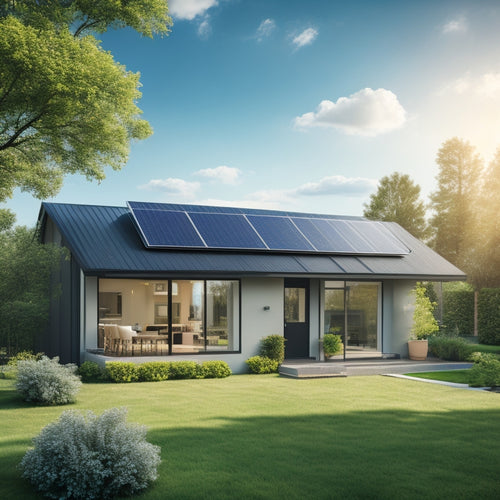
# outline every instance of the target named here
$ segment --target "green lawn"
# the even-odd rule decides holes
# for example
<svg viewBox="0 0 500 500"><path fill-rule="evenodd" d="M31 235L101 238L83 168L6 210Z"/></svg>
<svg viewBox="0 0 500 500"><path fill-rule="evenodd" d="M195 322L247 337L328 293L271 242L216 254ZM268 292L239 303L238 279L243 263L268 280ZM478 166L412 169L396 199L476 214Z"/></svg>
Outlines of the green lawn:
<svg viewBox="0 0 500 500"><path fill-rule="evenodd" d="M462 370L438 371L430 372L426 372L408 373L405 375L426 379L437 380L441 381L457 383L465 384L469 384L469 374L470 372L467 368Z"/></svg>
<svg viewBox="0 0 500 500"><path fill-rule="evenodd" d="M80 392L77 404L66 407L35 407L20 401L8 380L0 380L0 499L38 498L21 478L17 466L34 435L68 408L89 409L99 412L114 406L128 406L129 420L149 426L148 439L163 448L159 480L138 499L330 499L334 498L413 499L497 498L500 463L500 394L461 390L443 386L381 376L302 380L287 379L272 375L240 375L218 380L186 380L130 384L85 384Z"/></svg>

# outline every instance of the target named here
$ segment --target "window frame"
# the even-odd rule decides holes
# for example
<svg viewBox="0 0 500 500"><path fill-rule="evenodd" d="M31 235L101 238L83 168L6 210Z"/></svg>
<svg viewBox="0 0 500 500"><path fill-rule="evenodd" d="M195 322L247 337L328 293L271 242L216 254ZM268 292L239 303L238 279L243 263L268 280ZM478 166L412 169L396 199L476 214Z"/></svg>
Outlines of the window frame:
<svg viewBox="0 0 500 500"><path fill-rule="evenodd" d="M198 281L203 282L203 310L202 319L205 336L205 343L202 351L186 353L178 352L172 352L173 335L169 335L169 353L165 356L191 356L204 355L241 354L242 350L242 299L241 278L225 277L216 277L204 278L175 276L166 278L153 276L97 276L97 328L99 328L99 295L101 286L101 280L133 280L142 281L146 280L153 281L162 281L167 283L167 290L168 319L169 331L172 331L173 317L172 282L177 281ZM217 350L215 349L207 350L206 332L207 318L207 281L230 281L238 283L238 297L232 307L238 307L238 319L236 323L238 330L237 336L238 346L238 350Z"/></svg>

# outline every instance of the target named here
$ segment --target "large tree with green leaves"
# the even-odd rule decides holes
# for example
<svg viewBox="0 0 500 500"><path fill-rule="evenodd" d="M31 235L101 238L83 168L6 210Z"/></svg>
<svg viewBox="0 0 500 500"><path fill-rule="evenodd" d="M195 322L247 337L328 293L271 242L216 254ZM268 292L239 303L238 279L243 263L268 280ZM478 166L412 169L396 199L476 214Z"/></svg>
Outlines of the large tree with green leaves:
<svg viewBox="0 0 500 500"><path fill-rule="evenodd" d="M483 166L483 162L476 150L469 142L455 137L444 142L438 152L436 161L439 168L437 179L439 188L431 194L431 204L434 214L429 222L434 232L432 242L434 249L444 257L457 266L468 272L470 268L470 249L475 243L472 237L474 227L477 222L477 212L479 193L479 189Z"/></svg>
<svg viewBox="0 0 500 500"><path fill-rule="evenodd" d="M140 117L141 111L136 104L141 95L139 91L139 74L131 72L115 61L110 53L102 49L94 34L103 32L110 28L129 26L146 36L167 34L171 25L166 0L0 0L0 202L12 196L13 190L18 187L41 198L55 195L60 188L65 174L80 173L90 179L103 180L106 165L119 170L128 159L130 141L147 138L151 133L150 125Z"/></svg>
<svg viewBox="0 0 500 500"><path fill-rule="evenodd" d="M425 207L424 203L420 198L420 186L414 183L411 179L409 175L396 172L388 176L383 177L379 182L378 189L376 193L370 195L370 199L369 203L364 205L364 216L369 219L396 222L416 237L420 239L425 239L427 234L427 227L425 217Z"/></svg>

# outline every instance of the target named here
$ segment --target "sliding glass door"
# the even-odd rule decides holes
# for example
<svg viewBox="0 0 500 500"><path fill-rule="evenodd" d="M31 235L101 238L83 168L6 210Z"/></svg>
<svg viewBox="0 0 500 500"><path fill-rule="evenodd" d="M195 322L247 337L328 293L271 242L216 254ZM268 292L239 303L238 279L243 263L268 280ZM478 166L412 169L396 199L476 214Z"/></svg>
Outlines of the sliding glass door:
<svg viewBox="0 0 500 500"><path fill-rule="evenodd" d="M360 282L326 281L324 293L324 333L332 333L341 335L344 343L347 357L354 357L358 354L362 355L366 353L380 351L381 347L380 334L380 324L381 296L380 292L381 284L377 282Z"/></svg>

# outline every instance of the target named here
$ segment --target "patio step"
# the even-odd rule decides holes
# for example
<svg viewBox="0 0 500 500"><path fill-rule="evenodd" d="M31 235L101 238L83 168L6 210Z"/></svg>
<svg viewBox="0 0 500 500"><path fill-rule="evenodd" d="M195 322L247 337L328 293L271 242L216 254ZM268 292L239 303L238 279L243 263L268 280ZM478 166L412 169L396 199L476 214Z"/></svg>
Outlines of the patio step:
<svg viewBox="0 0 500 500"><path fill-rule="evenodd" d="M346 377L347 373L343 363L318 363L312 364L281 364L279 371L280 375L293 378L315 378L338 377Z"/></svg>

